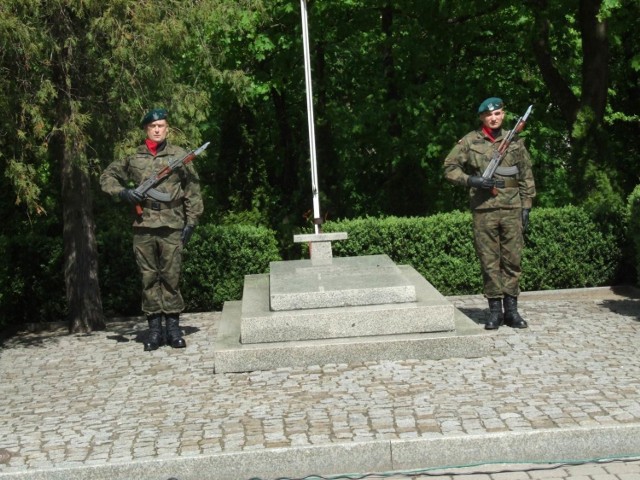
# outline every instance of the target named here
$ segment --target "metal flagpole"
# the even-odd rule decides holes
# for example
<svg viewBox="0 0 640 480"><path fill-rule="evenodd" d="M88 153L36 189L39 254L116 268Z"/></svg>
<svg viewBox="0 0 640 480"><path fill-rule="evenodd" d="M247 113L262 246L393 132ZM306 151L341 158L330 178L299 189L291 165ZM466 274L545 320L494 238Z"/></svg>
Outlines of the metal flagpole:
<svg viewBox="0 0 640 480"><path fill-rule="evenodd" d="M313 106L313 99L310 58L308 25L307 12L307 4L306 0L300 0L301 6L302 26L306 89L310 151L311 175L313 202L314 230L317 235L321 231L319 230L320 216L320 207L318 186L317 165L315 142L315 136Z"/></svg>

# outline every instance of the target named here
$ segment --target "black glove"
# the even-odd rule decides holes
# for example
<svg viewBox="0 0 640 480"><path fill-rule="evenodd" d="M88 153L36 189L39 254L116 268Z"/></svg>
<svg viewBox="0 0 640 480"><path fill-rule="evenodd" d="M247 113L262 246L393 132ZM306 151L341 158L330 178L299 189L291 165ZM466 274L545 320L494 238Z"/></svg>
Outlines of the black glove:
<svg viewBox="0 0 640 480"><path fill-rule="evenodd" d="M530 209L526 208L522 208L522 221L523 233L526 232L528 226Z"/></svg>
<svg viewBox="0 0 640 480"><path fill-rule="evenodd" d="M184 227L182 231L181 238L182 244L183 246L187 244L195 229L195 225L189 225L189 224Z"/></svg>
<svg viewBox="0 0 640 480"><path fill-rule="evenodd" d="M485 178L481 176L469 176L467 182L470 187L481 189L492 189L495 185L495 180L489 178Z"/></svg>
<svg viewBox="0 0 640 480"><path fill-rule="evenodd" d="M136 189L124 189L119 192L119 196L122 200L134 205L141 203L145 198L134 190Z"/></svg>

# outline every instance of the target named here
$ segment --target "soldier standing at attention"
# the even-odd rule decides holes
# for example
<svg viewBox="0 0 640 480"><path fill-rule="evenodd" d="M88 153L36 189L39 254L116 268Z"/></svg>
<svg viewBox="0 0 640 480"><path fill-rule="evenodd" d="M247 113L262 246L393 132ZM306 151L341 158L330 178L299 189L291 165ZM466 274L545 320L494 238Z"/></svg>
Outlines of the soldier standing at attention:
<svg viewBox="0 0 640 480"><path fill-rule="evenodd" d="M492 96L481 103L478 110L481 126L463 137L444 160L444 177L453 184L469 187L470 202L473 218L474 241L475 249L481 265L484 287L484 296L488 299L489 317L485 324L485 330L498 329L502 322L504 304L504 323L514 328L527 328L527 323L518 313L517 302L523 245L523 235L527 227L529 214L536 192L530 157L522 139L515 137L509 146L493 178L485 179L482 175L503 138L509 132L501 129L505 114L503 100Z"/></svg>
<svg viewBox="0 0 640 480"><path fill-rule="evenodd" d="M133 234L133 249L142 280L142 310L146 315L149 327L149 334L144 344L144 351L153 351L163 344L162 319L166 320L166 340L174 349L187 347L179 325L179 316L185 306L179 287L182 264L182 251L192 234L203 211L198 175L191 162L172 172L156 189L163 200L142 197L130 186L139 184L175 160L187 155L185 149L167 143L169 128L167 111L163 109L153 109L144 116L141 125L146 135L145 142L137 148L135 154L115 161L106 168L100 179L101 188L106 193L118 198L132 206L139 205L143 208L140 216L134 209Z"/></svg>

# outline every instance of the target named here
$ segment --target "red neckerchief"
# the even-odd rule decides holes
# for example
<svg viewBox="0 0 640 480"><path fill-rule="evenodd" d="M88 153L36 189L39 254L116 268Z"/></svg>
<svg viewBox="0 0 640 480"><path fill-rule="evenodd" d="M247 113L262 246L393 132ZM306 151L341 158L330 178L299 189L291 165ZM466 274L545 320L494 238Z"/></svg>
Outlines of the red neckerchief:
<svg viewBox="0 0 640 480"><path fill-rule="evenodd" d="M155 156L157 155L157 149L159 145L159 143L150 139L146 138L145 141L147 147L151 153Z"/></svg>
<svg viewBox="0 0 640 480"><path fill-rule="evenodd" d="M493 144L496 141L493 135L493 131L485 126L483 126L482 130L486 137L488 137L491 141Z"/></svg>

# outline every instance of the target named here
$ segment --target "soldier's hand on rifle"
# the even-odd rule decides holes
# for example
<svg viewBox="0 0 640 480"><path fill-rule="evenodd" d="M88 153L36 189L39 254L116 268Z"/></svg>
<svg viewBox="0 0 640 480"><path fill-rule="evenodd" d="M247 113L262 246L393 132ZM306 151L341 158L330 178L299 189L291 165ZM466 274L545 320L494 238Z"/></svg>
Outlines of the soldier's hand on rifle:
<svg viewBox="0 0 640 480"><path fill-rule="evenodd" d="M141 203L145 198L134 190L136 189L123 189L119 194L119 196L122 200L134 205Z"/></svg>
<svg viewBox="0 0 640 480"><path fill-rule="evenodd" d="M187 244L192 235L195 228L195 226L193 225L187 225L183 228L182 232L181 237L182 244L183 246Z"/></svg>
<svg viewBox="0 0 640 480"><path fill-rule="evenodd" d="M481 189L492 189L495 185L495 180L489 178L485 178L481 176L469 176L467 182L470 187Z"/></svg>
<svg viewBox="0 0 640 480"><path fill-rule="evenodd" d="M530 209L526 208L522 208L522 221L523 233L525 233L527 229L529 221L529 217Z"/></svg>

